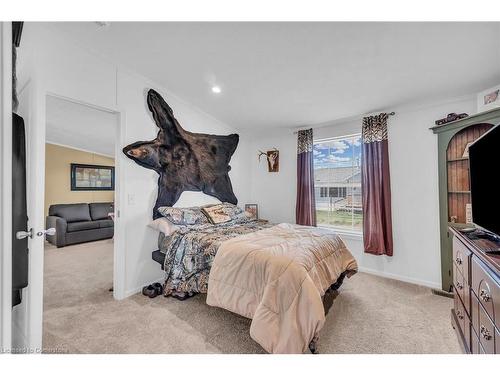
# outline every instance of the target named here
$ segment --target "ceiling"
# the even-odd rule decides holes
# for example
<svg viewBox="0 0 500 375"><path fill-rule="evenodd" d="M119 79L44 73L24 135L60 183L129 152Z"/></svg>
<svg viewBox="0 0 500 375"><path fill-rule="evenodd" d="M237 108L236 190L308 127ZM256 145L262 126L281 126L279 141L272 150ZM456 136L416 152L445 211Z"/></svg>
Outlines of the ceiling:
<svg viewBox="0 0 500 375"><path fill-rule="evenodd" d="M54 26L79 44L111 60L136 71L160 84L180 97L231 126L242 129L274 127L294 127L324 123L415 102L445 99L477 92L500 83L500 23L221 23L111 23L104 28L91 23L58 23ZM215 95L210 88L217 84L223 91Z"/></svg>
<svg viewBox="0 0 500 375"><path fill-rule="evenodd" d="M114 157L115 151L115 144L117 121L117 115L112 113L106 112L59 98L48 96L46 103L46 142L52 143Z"/></svg>

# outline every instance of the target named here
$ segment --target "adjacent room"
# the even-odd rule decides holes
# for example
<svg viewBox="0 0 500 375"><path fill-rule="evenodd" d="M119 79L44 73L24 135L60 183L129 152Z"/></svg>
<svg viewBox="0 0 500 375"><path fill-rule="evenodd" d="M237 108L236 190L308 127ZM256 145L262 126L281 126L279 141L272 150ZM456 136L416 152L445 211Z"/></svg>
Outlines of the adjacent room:
<svg viewBox="0 0 500 375"><path fill-rule="evenodd" d="M14 95L20 103L14 114L16 130L26 130L26 162L18 165L27 175L26 194L27 208L16 228L24 256L17 260L27 276L12 287L18 300L13 310L13 343L46 353L391 354L500 354L500 265L500 204L495 173L500 163L500 22L100 22L14 22Z"/></svg>
<svg viewBox="0 0 500 375"><path fill-rule="evenodd" d="M44 248L44 338L56 337L63 329L60 324L62 317L74 317L74 312L80 309L82 304L89 304L98 296L112 296L113 288L113 257L115 170L115 144L118 122L118 116L114 113L65 99L48 95L46 102L45 187L45 209L46 231L55 230L55 233L47 233ZM78 321L73 320L73 325L78 326Z"/></svg>

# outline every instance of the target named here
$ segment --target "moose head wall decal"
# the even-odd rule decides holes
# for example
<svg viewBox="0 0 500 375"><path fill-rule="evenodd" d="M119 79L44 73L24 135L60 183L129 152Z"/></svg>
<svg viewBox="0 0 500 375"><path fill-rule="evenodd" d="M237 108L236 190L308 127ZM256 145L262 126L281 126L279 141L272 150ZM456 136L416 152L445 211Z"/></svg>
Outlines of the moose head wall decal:
<svg viewBox="0 0 500 375"><path fill-rule="evenodd" d="M214 135L195 133L184 130L174 116L171 107L167 104L159 93L150 89L147 96L147 103L155 122L159 129L158 135L154 140L136 142L123 148L124 154L141 166L155 171L159 174L158 183L158 195L153 211L153 218L155 219L161 216L156 209L161 206L172 206L179 198L183 191L199 191L217 198L221 201L237 204L237 199L232 189L232 185L228 173L231 168L229 164L231 157L235 151L240 138L237 134L223 135Z"/></svg>

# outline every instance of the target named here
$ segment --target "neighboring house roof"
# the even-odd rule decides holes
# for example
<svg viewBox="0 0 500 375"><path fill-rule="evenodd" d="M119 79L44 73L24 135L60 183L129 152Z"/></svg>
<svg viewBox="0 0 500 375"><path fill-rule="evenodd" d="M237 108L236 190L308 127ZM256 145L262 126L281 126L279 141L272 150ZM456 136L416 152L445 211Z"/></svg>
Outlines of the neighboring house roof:
<svg viewBox="0 0 500 375"><path fill-rule="evenodd" d="M360 172L361 172L359 167L339 167L337 168L327 168L315 169L314 173L315 183L337 183L356 182L360 182Z"/></svg>

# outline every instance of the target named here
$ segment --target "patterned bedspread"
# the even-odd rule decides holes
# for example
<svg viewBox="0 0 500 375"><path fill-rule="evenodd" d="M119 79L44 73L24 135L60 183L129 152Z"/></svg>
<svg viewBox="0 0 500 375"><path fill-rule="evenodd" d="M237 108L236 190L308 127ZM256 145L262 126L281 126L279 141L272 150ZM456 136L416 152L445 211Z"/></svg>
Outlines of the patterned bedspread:
<svg viewBox="0 0 500 375"><path fill-rule="evenodd" d="M198 293L207 293L209 272L214 258L221 243L237 236L254 232L275 225L259 220L236 222L214 225L210 224L194 225L180 229L169 236L162 236L159 240L160 250L166 253L164 265L165 275L164 294L185 297Z"/></svg>

